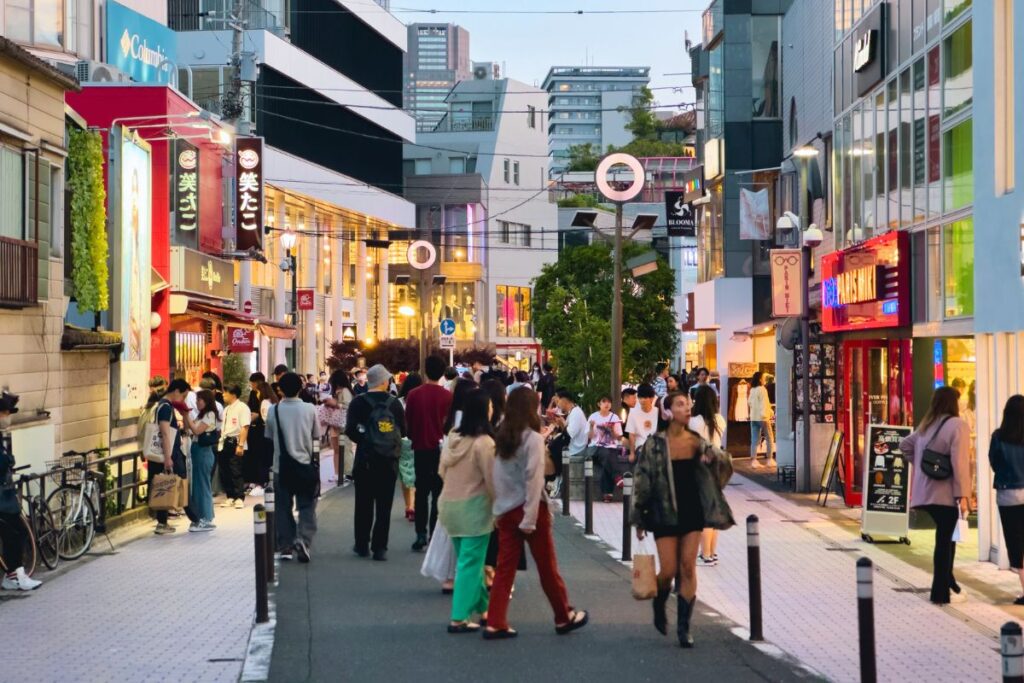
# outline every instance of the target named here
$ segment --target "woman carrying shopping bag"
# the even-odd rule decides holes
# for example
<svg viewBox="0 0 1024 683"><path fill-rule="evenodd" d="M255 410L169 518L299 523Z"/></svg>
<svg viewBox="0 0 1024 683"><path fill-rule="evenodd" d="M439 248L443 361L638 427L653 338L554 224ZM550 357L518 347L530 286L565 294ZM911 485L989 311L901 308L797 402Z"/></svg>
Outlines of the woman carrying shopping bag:
<svg viewBox="0 0 1024 683"><path fill-rule="evenodd" d="M690 622L695 608L697 584L696 563L702 532L705 528L727 529L735 524L722 490L733 472L728 453L714 447L688 426L691 415L691 401L684 393L667 395L664 403L673 416L666 429L650 437L639 450L634 476L634 492L631 522L636 528L637 539L642 540L650 530L656 539L660 569L653 607L655 628L664 635L668 632L665 608L673 578L679 575L677 635L680 647L691 648L694 644L690 631Z"/></svg>
<svg viewBox="0 0 1024 683"><path fill-rule="evenodd" d="M480 625L471 621L472 615L487 616L488 596L485 580L484 565L489 540L494 522L492 513L493 491L494 444L490 422L491 403L489 395L481 389L474 389L465 399L460 425L450 432L441 456L439 473L445 484L439 500L439 523L452 539L457 560L449 633L465 633L479 631Z"/></svg>

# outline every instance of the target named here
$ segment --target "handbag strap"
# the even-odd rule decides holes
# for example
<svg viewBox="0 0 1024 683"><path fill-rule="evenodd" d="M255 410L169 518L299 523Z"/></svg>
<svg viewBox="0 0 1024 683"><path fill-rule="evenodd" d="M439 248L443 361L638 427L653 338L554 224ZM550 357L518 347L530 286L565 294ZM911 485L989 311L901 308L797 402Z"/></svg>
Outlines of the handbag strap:
<svg viewBox="0 0 1024 683"><path fill-rule="evenodd" d="M284 440L283 434L281 430L281 422L279 408L281 404L275 404L272 408L274 411L274 416L275 432L277 437L278 445L280 455L284 456L291 457L288 453Z"/></svg>
<svg viewBox="0 0 1024 683"><path fill-rule="evenodd" d="M947 415L941 422L936 430L933 434L926 446L926 450L931 450L931 447L937 437L948 420L954 416Z"/></svg>

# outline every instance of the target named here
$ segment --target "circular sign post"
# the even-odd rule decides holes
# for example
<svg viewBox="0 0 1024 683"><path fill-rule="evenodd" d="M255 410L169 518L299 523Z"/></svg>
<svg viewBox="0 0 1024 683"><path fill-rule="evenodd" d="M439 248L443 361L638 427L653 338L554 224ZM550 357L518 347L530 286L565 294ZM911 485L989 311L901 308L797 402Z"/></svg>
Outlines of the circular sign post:
<svg viewBox="0 0 1024 683"><path fill-rule="evenodd" d="M645 182L645 171L640 161L631 155L624 153L613 153L605 156L600 162L595 173L595 182L600 192L609 200L619 204L633 200L643 189ZM633 173L633 180L629 187L623 190L614 189L608 177L609 170L618 165L626 165Z"/></svg>
<svg viewBox="0 0 1024 683"><path fill-rule="evenodd" d="M407 259L409 264L414 268L418 270L426 270L432 267L436 261L437 255L436 249L433 244L425 240L416 240L411 242L407 250ZM421 249L426 250L426 257L421 259L420 252Z"/></svg>
<svg viewBox="0 0 1024 683"><path fill-rule="evenodd" d="M251 300L245 300L242 306L243 312L248 315L252 314L253 306Z"/></svg>

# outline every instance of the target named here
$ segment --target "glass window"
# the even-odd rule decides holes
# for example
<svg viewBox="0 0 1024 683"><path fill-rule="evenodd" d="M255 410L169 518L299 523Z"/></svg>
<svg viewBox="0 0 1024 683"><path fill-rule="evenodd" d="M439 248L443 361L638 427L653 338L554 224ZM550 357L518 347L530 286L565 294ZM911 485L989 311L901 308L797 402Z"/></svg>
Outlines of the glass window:
<svg viewBox="0 0 1024 683"><path fill-rule="evenodd" d="M412 282L401 285L393 283L389 284L389 309L390 337L395 339L404 338L418 338L420 334L420 309L418 283ZM412 315L408 315L411 310Z"/></svg>
<svg viewBox="0 0 1024 683"><path fill-rule="evenodd" d="M432 319L436 324L448 317L456 322L456 338L462 340L471 340L475 338L478 322L477 313L478 309L475 294L475 283L446 283L445 285L432 287Z"/></svg>
<svg viewBox="0 0 1024 683"><path fill-rule="evenodd" d="M841 47L834 49L834 59L833 74L843 74L842 50ZM842 90L838 81L836 82L834 89L834 110L838 112L843 109Z"/></svg>
<svg viewBox="0 0 1024 683"><path fill-rule="evenodd" d="M899 40L899 15L894 5L890 3L885 10L885 20L888 25L888 29L886 39L888 55L888 69L895 70L900 63Z"/></svg>
<svg viewBox="0 0 1024 683"><path fill-rule="evenodd" d="M32 39L31 32L31 0L5 0L3 13L5 19L4 36L16 42L30 43Z"/></svg>
<svg viewBox="0 0 1024 683"><path fill-rule="evenodd" d="M946 22L950 22L972 5L971 0L944 0L945 8L945 13L944 17Z"/></svg>
<svg viewBox="0 0 1024 683"><path fill-rule="evenodd" d="M943 134L943 171L945 188L945 210L950 211L970 204L973 200L973 155L972 120L968 119Z"/></svg>
<svg viewBox="0 0 1024 683"><path fill-rule="evenodd" d="M929 42L940 34L942 25L942 0L927 0L927 17L926 21L927 35L927 39Z"/></svg>
<svg viewBox="0 0 1024 683"><path fill-rule="evenodd" d="M874 158L876 219L874 223L877 232L883 232L887 226L886 179L887 135L886 94L884 89L880 89L876 94L875 103L875 128L873 144Z"/></svg>
<svg viewBox="0 0 1024 683"><path fill-rule="evenodd" d="M442 257L443 262L470 262L471 235L468 217L468 210L466 205L451 205L443 207L444 233Z"/></svg>
<svg viewBox="0 0 1024 683"><path fill-rule="evenodd" d="M894 78L887 85L888 116L887 167L888 229L897 229L900 224L899 166L899 116L898 79Z"/></svg>
<svg viewBox="0 0 1024 683"><path fill-rule="evenodd" d="M924 49L926 41L926 0L913 0L913 52L916 54ZM901 4L908 4L911 0L902 0Z"/></svg>
<svg viewBox="0 0 1024 683"><path fill-rule="evenodd" d="M64 29L64 5L63 0L34 0L34 44L58 47L63 47Z"/></svg>
<svg viewBox="0 0 1024 683"><path fill-rule="evenodd" d="M707 114L706 118L707 124L707 139L722 137L724 133L724 117L723 48L724 40L714 48L709 52L709 67L708 92L706 100Z"/></svg>
<svg viewBox="0 0 1024 683"><path fill-rule="evenodd" d="M779 84L781 76L779 65L779 17L775 15L753 15L751 19L751 51L752 117L757 118L781 118L781 110L779 100Z"/></svg>
<svg viewBox="0 0 1024 683"><path fill-rule="evenodd" d="M941 79L940 50L937 45L928 52L927 59L928 116L927 123L927 174L928 216L937 216L941 210L941 133Z"/></svg>
<svg viewBox="0 0 1024 683"><path fill-rule="evenodd" d="M842 119L836 122L834 145L832 150L833 160L831 165L832 179L832 200L833 204L832 211L835 233L839 242L838 246L842 246L846 227L843 217L842 203L844 199L843 185L844 159L846 149L843 143L845 134Z"/></svg>
<svg viewBox="0 0 1024 683"><path fill-rule="evenodd" d="M25 239L25 186L23 157L21 153L8 147L0 146L0 236L16 239Z"/></svg>
<svg viewBox="0 0 1024 683"><path fill-rule="evenodd" d="M503 162L503 174L504 182L509 183L510 181L510 160L506 158Z"/></svg>
<svg viewBox="0 0 1024 683"><path fill-rule="evenodd" d="M531 312L531 289L527 287L496 285L497 326L496 334L500 337L532 337Z"/></svg>
<svg viewBox="0 0 1024 683"><path fill-rule="evenodd" d="M970 316L974 313L974 254L973 221L970 217L943 227L944 292L945 314L946 318Z"/></svg>
<svg viewBox="0 0 1024 683"><path fill-rule="evenodd" d="M940 320L942 316L942 307L941 303L942 293L941 235L941 230L938 226L926 230L927 259L926 293L927 299L927 320Z"/></svg>
<svg viewBox="0 0 1024 683"><path fill-rule="evenodd" d="M520 183L520 161L513 161L513 183L518 186Z"/></svg>
<svg viewBox="0 0 1024 683"><path fill-rule="evenodd" d="M944 77L945 117L952 116L970 105L972 101L973 84L972 71L972 27L969 21L944 41Z"/></svg>
<svg viewBox="0 0 1024 683"><path fill-rule="evenodd" d="M859 104L852 113L852 146L850 151L851 167L850 172L852 184L852 191L850 199L852 207L851 219L853 226L854 233L851 237L854 242L862 240L864 236L864 217L862 211L862 190L864 157L863 109Z"/></svg>
<svg viewBox="0 0 1024 683"><path fill-rule="evenodd" d="M449 174L462 174L466 172L466 161L465 157L449 157Z"/></svg>
<svg viewBox="0 0 1024 683"><path fill-rule="evenodd" d="M431 159L416 159L414 162L415 175L429 175L432 171L432 164Z"/></svg>
<svg viewBox="0 0 1024 683"><path fill-rule="evenodd" d="M899 9L899 52L901 62L906 61L912 54L912 0L903 0L898 3Z"/></svg>
<svg viewBox="0 0 1024 683"><path fill-rule="evenodd" d="M911 71L908 67L900 75L900 144L899 149L900 171L900 227L907 227L913 223L912 171L913 166L912 149L912 123L913 115L911 93Z"/></svg>
<svg viewBox="0 0 1024 683"><path fill-rule="evenodd" d="M927 212L926 161L926 128L927 102L925 88L925 72L924 59L918 59L913 66L913 104L914 108L913 131L913 196L914 200L913 215L913 222L917 223L925 219Z"/></svg>
<svg viewBox="0 0 1024 683"><path fill-rule="evenodd" d="M911 235L911 259L912 285L911 289L912 303L912 317L915 324L928 321L927 310L927 297L928 293L927 280L927 258L928 254L926 245L927 231L921 231Z"/></svg>

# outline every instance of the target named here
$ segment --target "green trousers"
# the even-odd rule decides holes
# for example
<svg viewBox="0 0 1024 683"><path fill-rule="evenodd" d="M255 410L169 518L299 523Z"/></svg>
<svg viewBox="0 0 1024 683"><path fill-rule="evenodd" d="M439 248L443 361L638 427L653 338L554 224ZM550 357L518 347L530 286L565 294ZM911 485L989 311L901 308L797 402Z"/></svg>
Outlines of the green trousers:
<svg viewBox="0 0 1024 683"><path fill-rule="evenodd" d="M479 536L467 537L455 537L451 539L453 543L457 559L451 615L452 622L460 622L468 620L473 614L483 614L488 610L489 596L486 587L484 566L490 533Z"/></svg>

